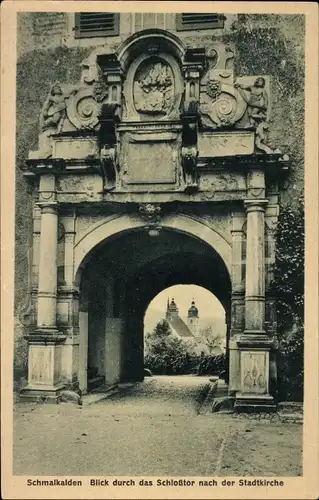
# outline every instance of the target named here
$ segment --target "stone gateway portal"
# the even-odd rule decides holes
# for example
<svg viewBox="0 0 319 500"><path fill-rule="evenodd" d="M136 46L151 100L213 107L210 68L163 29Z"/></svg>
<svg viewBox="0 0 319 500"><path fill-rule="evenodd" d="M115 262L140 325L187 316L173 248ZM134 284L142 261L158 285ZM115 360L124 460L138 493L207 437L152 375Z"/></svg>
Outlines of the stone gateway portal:
<svg viewBox="0 0 319 500"><path fill-rule="evenodd" d="M129 36L113 50L101 43L81 64L79 83L54 82L41 109L38 150L30 151L22 172L32 187L34 200L33 219L32 283L30 323L26 335L28 342L28 384L22 391L21 397L33 398L41 394L55 398L61 389L78 385L83 392L88 391L88 380L101 377L107 384L143 379L143 318L149 303L162 290L174 284L197 284L214 293L225 309L227 328L227 377L229 394L235 395L237 411L253 408L271 410L275 408L276 374L276 352L272 337L275 330L274 299L268 292L274 255L274 230L278 216L278 180L288 168L289 158L267 143L267 133L272 101L270 78L266 75L237 75L234 70L235 55L232 48L221 41L210 41L210 45L186 42L171 31L152 27Z"/></svg>

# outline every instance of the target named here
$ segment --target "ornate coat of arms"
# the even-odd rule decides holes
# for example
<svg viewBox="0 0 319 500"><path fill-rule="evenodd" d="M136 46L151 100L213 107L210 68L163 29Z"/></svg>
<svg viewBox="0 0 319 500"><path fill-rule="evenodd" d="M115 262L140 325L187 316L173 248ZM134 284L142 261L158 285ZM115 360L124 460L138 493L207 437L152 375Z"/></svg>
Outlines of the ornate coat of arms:
<svg viewBox="0 0 319 500"><path fill-rule="evenodd" d="M172 71L168 64L165 63L158 58L152 60L152 64L149 63L145 65L139 70L134 83L134 99L135 109L139 112L149 114L157 114L166 113L173 103L174 84Z"/></svg>

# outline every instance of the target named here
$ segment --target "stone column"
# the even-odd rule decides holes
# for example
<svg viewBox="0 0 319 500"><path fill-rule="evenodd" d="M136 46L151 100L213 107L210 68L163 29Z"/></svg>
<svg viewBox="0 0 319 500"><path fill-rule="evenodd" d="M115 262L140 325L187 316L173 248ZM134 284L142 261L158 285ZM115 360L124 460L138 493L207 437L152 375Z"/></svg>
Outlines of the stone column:
<svg viewBox="0 0 319 500"><path fill-rule="evenodd" d="M245 292L244 287L244 281L242 275L242 262L243 254L242 250L243 240L243 228L245 221L245 215L243 210L232 214L232 274L231 278L232 284L231 309L231 316L230 335L228 347L229 357L229 381L228 385L229 395L240 389L240 354L237 343L237 336L241 334L244 328L244 317L245 313L244 296Z"/></svg>
<svg viewBox="0 0 319 500"><path fill-rule="evenodd" d="M245 294L245 333L261 334L265 333L264 323L265 319L265 259L264 254L265 250L264 237L265 228L264 221L264 217L265 207L269 201L266 200L246 200L245 203L247 214L246 269Z"/></svg>
<svg viewBox="0 0 319 500"><path fill-rule="evenodd" d="M46 203L41 205L41 222L40 245L39 271L38 294L37 329L44 333L53 333L57 332L56 322L57 300L57 241L58 219L58 211L56 202Z"/></svg>
<svg viewBox="0 0 319 500"><path fill-rule="evenodd" d="M237 342L240 352L240 391L236 393L235 411L272 411L276 409L273 398L269 393L269 367L270 351L273 346L265 331L265 275L264 236L265 229L264 220L264 213L267 200L263 199L247 199L245 203L247 214L247 240L246 263L245 310L245 329Z"/></svg>
<svg viewBox="0 0 319 500"><path fill-rule="evenodd" d="M61 343L67 338L59 332L56 325L57 309L57 241L58 219L58 204L55 199L55 179L52 174L42 175L40 182L39 205L41 209L41 228L40 233L39 256L38 298L37 317L37 324L35 330L26 336L29 344L28 365L28 386L21 392L21 397L25 399L36 399L40 398L55 400L57 393L65 387L61 380Z"/></svg>

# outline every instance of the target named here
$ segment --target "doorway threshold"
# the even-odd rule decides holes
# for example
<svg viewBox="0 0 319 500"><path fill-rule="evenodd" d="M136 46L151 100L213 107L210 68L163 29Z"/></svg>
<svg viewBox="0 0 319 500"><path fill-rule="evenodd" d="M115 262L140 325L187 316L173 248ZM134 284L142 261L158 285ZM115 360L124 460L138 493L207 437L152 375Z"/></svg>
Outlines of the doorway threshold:
<svg viewBox="0 0 319 500"><path fill-rule="evenodd" d="M101 386L93 391L87 394L82 396L82 402L83 406L89 406L89 405L97 403L119 392L118 384L115 384L107 386L105 385Z"/></svg>

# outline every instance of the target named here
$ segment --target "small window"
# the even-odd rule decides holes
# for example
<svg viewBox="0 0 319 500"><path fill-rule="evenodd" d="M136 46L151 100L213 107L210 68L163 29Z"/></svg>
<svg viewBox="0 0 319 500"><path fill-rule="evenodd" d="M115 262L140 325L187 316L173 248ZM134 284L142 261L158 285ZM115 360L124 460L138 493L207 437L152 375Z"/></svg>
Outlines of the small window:
<svg viewBox="0 0 319 500"><path fill-rule="evenodd" d="M119 34L119 13L99 12L81 12L75 14L75 38L83 38L115 36Z"/></svg>
<svg viewBox="0 0 319 500"><path fill-rule="evenodd" d="M223 28L224 24L225 16L221 14L213 13L184 13L176 15L176 31L191 30L198 30L216 28Z"/></svg>
<svg viewBox="0 0 319 500"><path fill-rule="evenodd" d="M165 13L135 13L134 18L134 28L135 32L146 29L153 28L158 28L165 29Z"/></svg>

